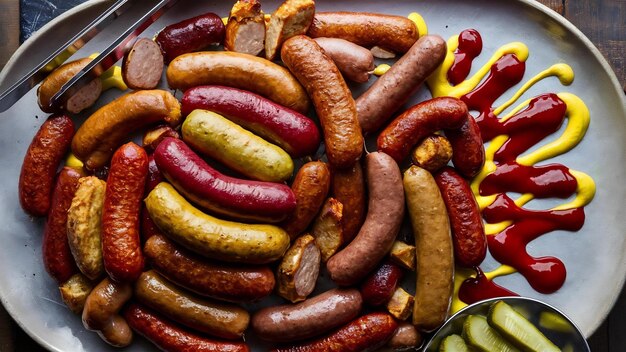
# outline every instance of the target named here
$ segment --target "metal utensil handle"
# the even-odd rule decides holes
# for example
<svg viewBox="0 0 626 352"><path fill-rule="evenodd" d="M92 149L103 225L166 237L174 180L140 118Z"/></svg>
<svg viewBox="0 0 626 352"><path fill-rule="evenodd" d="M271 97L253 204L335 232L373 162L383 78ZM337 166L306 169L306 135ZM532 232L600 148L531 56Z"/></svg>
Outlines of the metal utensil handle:
<svg viewBox="0 0 626 352"><path fill-rule="evenodd" d="M23 96L44 79L49 73L46 67L56 61L63 63L67 58L64 54L67 50L75 51L81 48L90 40L99 33L130 7L129 0L117 0L103 13L95 19L87 26L52 53L38 65L21 78L0 95L0 112L4 112L19 100Z"/></svg>

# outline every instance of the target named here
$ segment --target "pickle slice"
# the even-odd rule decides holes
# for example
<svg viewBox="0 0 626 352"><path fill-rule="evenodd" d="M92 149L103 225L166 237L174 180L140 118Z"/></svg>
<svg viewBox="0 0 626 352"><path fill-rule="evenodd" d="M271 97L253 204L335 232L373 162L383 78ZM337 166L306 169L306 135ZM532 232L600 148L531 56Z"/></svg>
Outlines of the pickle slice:
<svg viewBox="0 0 626 352"><path fill-rule="evenodd" d="M498 301L491 306L488 315L488 321L490 325L506 338L523 351L532 352L545 352L562 351L553 343L528 320L509 305L502 301Z"/></svg>
<svg viewBox="0 0 626 352"><path fill-rule="evenodd" d="M485 317L477 315L469 315L464 323L462 335L466 342L477 351L488 352L519 352L519 350L499 335L497 331L490 327Z"/></svg>
<svg viewBox="0 0 626 352"><path fill-rule="evenodd" d="M444 338L440 345L439 352L469 352L469 349L462 337L458 335L454 334L448 336Z"/></svg>

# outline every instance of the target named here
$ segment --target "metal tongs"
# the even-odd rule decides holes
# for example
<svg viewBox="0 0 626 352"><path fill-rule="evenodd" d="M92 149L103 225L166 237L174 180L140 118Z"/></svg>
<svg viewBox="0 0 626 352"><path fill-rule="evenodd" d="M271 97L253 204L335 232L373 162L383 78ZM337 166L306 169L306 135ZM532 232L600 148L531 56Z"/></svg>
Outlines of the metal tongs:
<svg viewBox="0 0 626 352"><path fill-rule="evenodd" d="M74 52L82 47L90 40L105 29L124 13L130 9L141 8L141 4L152 5L146 12L114 40L94 59L60 89L52 98L50 103L53 110L58 111L63 109L67 100L80 89L111 67L126 54L136 37L140 34L170 8L175 4L177 0L117 0L103 13L82 30L51 54L38 65L0 95L0 112L6 111L46 77L49 72L46 67L54 63L61 63L66 60L69 52Z"/></svg>

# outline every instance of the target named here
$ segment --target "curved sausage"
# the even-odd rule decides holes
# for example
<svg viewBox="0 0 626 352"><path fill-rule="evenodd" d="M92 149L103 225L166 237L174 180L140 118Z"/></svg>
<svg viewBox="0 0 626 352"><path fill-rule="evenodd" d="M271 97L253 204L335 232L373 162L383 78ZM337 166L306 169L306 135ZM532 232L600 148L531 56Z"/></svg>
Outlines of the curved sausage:
<svg viewBox="0 0 626 352"><path fill-rule="evenodd" d="M169 63L177 57L183 54L204 49L211 45L220 45L224 39L225 33L225 28L224 24L219 16L213 13L207 13L169 25L159 32L155 40L160 47L166 63Z"/></svg>
<svg viewBox="0 0 626 352"><path fill-rule="evenodd" d="M170 88L183 90L202 85L222 85L250 91L267 98L281 105L303 114L309 110L309 99L304 89L288 70L268 60L247 54L232 52L199 52L180 56L171 62L166 73Z"/></svg>
<svg viewBox="0 0 626 352"><path fill-rule="evenodd" d="M23 210L32 216L43 216L47 214L51 205L52 190L54 186L54 178L59 164L69 148L74 131L74 124L70 118L64 115L53 115L44 122L34 137L29 146L23 161L20 174L18 188L20 204Z"/></svg>
<svg viewBox="0 0 626 352"><path fill-rule="evenodd" d="M281 225L293 240L304 231L311 223L322 206L330 189L331 175L328 165L319 161L306 163L300 168L295 177L291 186L296 198L296 210Z"/></svg>
<svg viewBox="0 0 626 352"><path fill-rule="evenodd" d="M162 350L168 352L176 352L180 351L191 352L249 352L250 350L245 343L237 342L223 342L214 340L200 336L182 329L177 325L161 317L149 309L136 304L132 304L124 309L123 316L134 331L143 336Z"/></svg>
<svg viewBox="0 0 626 352"><path fill-rule="evenodd" d="M57 68L45 78L37 89L38 103L41 110L47 113L52 113L54 109L50 105L50 101L55 94L72 78L86 66L91 62L92 58L83 58L65 63ZM84 87L67 100L66 105L66 110L71 113L76 114L93 105L100 96L102 89L102 84L100 79L95 79Z"/></svg>
<svg viewBox="0 0 626 352"><path fill-rule="evenodd" d="M152 40L147 38L139 38L133 45L124 58L122 66L122 76L125 83L132 89L155 89L158 85L161 79L163 70L164 59L160 49L159 45Z"/></svg>
<svg viewBox="0 0 626 352"><path fill-rule="evenodd" d="M283 45L281 51L281 58L289 69L303 85L311 98L316 111L322 125L327 156L330 164L337 169L349 168L357 162L362 153L364 141L358 121L356 107L350 91L335 64L315 41L305 36L299 35L288 39Z"/></svg>
<svg viewBox="0 0 626 352"><path fill-rule="evenodd" d="M243 263L260 264L271 262L280 258L289 247L289 237L285 231L275 226L263 224L245 224L222 220L203 213L189 203L170 185L164 182L156 186L145 199L145 204L152 219L159 228L167 236L185 247L202 255L218 260Z"/></svg>
<svg viewBox="0 0 626 352"><path fill-rule="evenodd" d="M163 90L144 90L126 94L99 109L88 118L77 131L72 141L72 151L78 159L84 162L87 169L93 170L98 169L106 165L114 151L136 130L157 122L163 121L172 126L178 125L181 119L179 102L171 93Z"/></svg>
<svg viewBox="0 0 626 352"><path fill-rule="evenodd" d="M447 318L454 286L454 269L453 246L450 231L450 226L445 205L433 176L427 171L416 166L412 166L405 172L403 181L409 215L415 237L417 265L416 292L414 299L413 324L421 331L431 331L439 327Z"/></svg>
<svg viewBox="0 0 626 352"><path fill-rule="evenodd" d="M204 333L227 339L237 339L241 338L248 325L250 318L249 313L237 305L217 303L191 295L181 290L152 270L141 274L135 285L134 295L139 302L153 309L171 319L183 325Z"/></svg>
<svg viewBox="0 0 626 352"><path fill-rule="evenodd" d="M458 129L446 130L446 136L449 140L453 150L452 158L452 162L456 170L462 175L467 178L472 178L477 175L484 165L485 159L485 152L479 126L474 118L468 113L466 122Z"/></svg>
<svg viewBox="0 0 626 352"><path fill-rule="evenodd" d="M256 180L272 182L283 182L292 176L294 166L293 161L289 155L279 147L268 142L233 122L211 111L205 110L195 110L187 116L182 126L182 132L183 140L197 151L216 160L248 177Z"/></svg>
<svg viewBox="0 0 626 352"><path fill-rule="evenodd" d="M118 313L121 308L132 297L132 287L128 284L122 284L113 282L107 277L98 284L91 292L87 298L85 304L82 314L82 321L86 329L98 332L99 336L106 342L115 347L125 347L131 343L133 335L126 321Z"/></svg>
<svg viewBox="0 0 626 352"><path fill-rule="evenodd" d="M279 222L292 213L296 206L296 199L294 194L288 186L276 183L244 180L226 176L211 167L180 140L172 138L166 138L156 149L154 156L157 165L166 178L184 195L193 202L212 212L232 218L250 221L269 222Z"/></svg>
<svg viewBox="0 0 626 352"><path fill-rule="evenodd" d="M162 275L174 283L197 294L229 302L246 302L258 300L271 294L275 285L274 273L266 266L247 266L212 262L177 246L161 234L153 236L145 242L144 254L154 269Z"/></svg>
<svg viewBox="0 0 626 352"><path fill-rule="evenodd" d="M252 328L256 335L265 340L276 342L288 342L306 339L320 335L337 327L347 323L359 315L362 305L361 293L354 289L333 289L326 292L296 304L268 307L260 310L253 315L251 322Z"/></svg>
<svg viewBox="0 0 626 352"><path fill-rule="evenodd" d="M375 46L398 53L403 53L409 50L418 38L418 31L416 25L406 17L362 12L316 12L313 22L307 34L313 38L320 37L324 37L341 38L356 44L367 48L371 48Z"/></svg>
<svg viewBox="0 0 626 352"><path fill-rule="evenodd" d="M439 188L448 212L452 233L452 237L454 248L455 264L464 267L471 268L480 264L485 259L487 250L487 240L485 235L482 217L475 198L468 182L451 167L446 167L435 175L435 180Z"/></svg>
<svg viewBox="0 0 626 352"><path fill-rule="evenodd" d="M371 52L367 49L346 40L338 38L325 38L323 37L314 39L324 51L334 62L341 73L349 80L359 83L364 83L368 81L375 67L374 62L374 58Z"/></svg>
<svg viewBox="0 0 626 352"><path fill-rule="evenodd" d="M342 222L344 243L346 244L351 242L357 234L365 219L366 213L366 204L367 192L361 164L357 162L353 167L343 170L332 170L332 193L335 199L343 205Z"/></svg>
<svg viewBox="0 0 626 352"><path fill-rule="evenodd" d="M427 136L441 129L454 129L458 128L466 121L468 112L467 106L463 102L458 99L450 97L439 97L418 104L410 108L392 121L379 135L377 141L378 150L386 153L393 157L397 162L400 162L409 155L412 148Z"/></svg>
<svg viewBox="0 0 626 352"><path fill-rule="evenodd" d="M83 175L78 171L69 167L65 167L58 173L56 184L52 194L52 205L45 225L42 243L42 254L44 267L50 276L60 283L66 282L73 275L79 272L75 262L70 249L67 236L67 212L71 205L72 200L78 187L78 181Z"/></svg>
<svg viewBox="0 0 626 352"><path fill-rule="evenodd" d="M446 53L446 43L440 36L432 35L426 35L418 40L405 55L400 58L388 71L375 81L373 85L356 100L359 122L364 132L373 132L382 127L389 119L419 88L426 79L444 60Z"/></svg>
<svg viewBox="0 0 626 352"><path fill-rule="evenodd" d="M201 86L192 88L186 91L182 99L182 112L185 117L196 109L210 110L223 116L262 137L279 146L289 153L292 157L297 158L314 154L320 145L320 135L317 127L311 119L295 111L277 104L256 94L235 88L220 86Z"/></svg>
<svg viewBox="0 0 626 352"><path fill-rule="evenodd" d="M102 217L102 247L105 270L113 280L121 282L131 282L136 280L142 272L144 265L144 260L141 249L139 225L141 206L148 169L148 157L144 149L131 142L119 148L113 156L106 189Z"/></svg>
<svg viewBox="0 0 626 352"><path fill-rule="evenodd" d="M384 313L370 313L359 318L347 324L336 331L324 337L314 341L297 346L272 349L271 352L333 352L337 351L346 352L352 352L373 351L384 345L391 338L398 327L398 324L391 315Z"/></svg>
<svg viewBox="0 0 626 352"><path fill-rule="evenodd" d="M402 186L402 177L397 163L388 155L380 152L376 152L366 155L365 164L369 194L369 205L366 219L355 239L346 247L328 260L327 267L331 279L338 284L344 286L353 285L362 279L377 266L391 248L400 228L404 214L404 192Z"/></svg>

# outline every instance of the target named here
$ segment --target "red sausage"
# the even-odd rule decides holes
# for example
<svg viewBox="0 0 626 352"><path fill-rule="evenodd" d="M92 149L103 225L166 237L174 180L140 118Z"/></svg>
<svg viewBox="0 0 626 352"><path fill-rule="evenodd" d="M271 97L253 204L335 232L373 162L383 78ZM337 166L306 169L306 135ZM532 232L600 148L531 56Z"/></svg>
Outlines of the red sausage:
<svg viewBox="0 0 626 352"><path fill-rule="evenodd" d="M156 185L164 180L162 175L157 166L153 155L150 155L148 159L148 174L145 187L144 197L148 195ZM160 234L160 231L154 223L151 218L145 206L142 206L141 215L141 223L140 227L141 233L141 238L143 242L144 242L151 237L156 234Z"/></svg>
<svg viewBox="0 0 626 352"><path fill-rule="evenodd" d="M182 113L184 117L196 109L203 109L215 112L227 118L260 136L278 145L295 158L314 154L320 145L320 133L314 122L307 117L291 109L284 107L256 94L239 89L221 86L201 86L187 90L182 99Z"/></svg>
<svg viewBox="0 0 626 352"><path fill-rule="evenodd" d="M398 327L398 323L394 320L392 316L386 313L372 313L363 316L349 323L335 332L325 337L302 345L290 347L273 349L272 352L352 352L373 351L384 345L391 338Z"/></svg>
<svg viewBox="0 0 626 352"><path fill-rule="evenodd" d="M145 255L154 269L169 280L178 285L203 296L231 302L246 302L260 299L271 294L275 285L275 279L272 270L266 266L248 266L211 262L176 245L162 235L155 235L145 242L144 250Z"/></svg>
<svg viewBox="0 0 626 352"><path fill-rule="evenodd" d="M43 216L47 214L51 204L51 195L54 184L54 177L60 162L70 146L75 129L72 120L64 115L55 115L45 121L33 139L25 155L21 170L19 181L19 200L24 211L33 216Z"/></svg>
<svg viewBox="0 0 626 352"><path fill-rule="evenodd" d="M249 348L245 343L229 342L223 342L206 338L184 330L174 323L158 315L149 309L136 304L132 304L124 309L123 315L127 322L134 331L143 336L163 351L174 352L184 351L187 352L248 352Z"/></svg>
<svg viewBox="0 0 626 352"><path fill-rule="evenodd" d="M484 165L485 159L485 152L479 126L472 116L468 113L466 122L458 129L446 130L446 136L449 140L452 146L453 151L452 160L456 170L466 178L472 178L477 175Z"/></svg>
<svg viewBox="0 0 626 352"><path fill-rule="evenodd" d="M73 257L68 243L67 232L67 212L70 206L75 193L78 187L78 179L83 176L79 171L69 167L64 167L60 172L52 196L52 206L48 216L44 231L42 253L44 266L49 275L60 283L65 282L74 274L79 272Z"/></svg>
<svg viewBox="0 0 626 352"><path fill-rule="evenodd" d="M145 184L148 172L148 157L144 149L131 142L120 147L113 156L107 184L102 215L102 245L105 270L113 280L120 282L131 282L136 280L143 270L144 260L141 250L139 231L139 219Z"/></svg>
<svg viewBox="0 0 626 352"><path fill-rule="evenodd" d="M410 108L395 119L382 131L377 140L378 151L381 151L393 157L396 162L400 162L409 155L412 148L427 136L441 129L457 129L467 120L468 110L466 105L458 99L450 97L442 97L429 100L416 105Z"/></svg>
<svg viewBox="0 0 626 352"><path fill-rule="evenodd" d="M485 259L487 247L487 242L484 231L484 226L477 202L467 181L450 167L447 167L435 175L435 180L440 190L449 215L454 249L455 263L461 266L470 268L478 265Z"/></svg>
<svg viewBox="0 0 626 352"><path fill-rule="evenodd" d="M388 302L391 298L396 288L404 273L401 267L389 261L385 261L378 269L365 279L361 286L361 293L365 302L373 306L379 306Z"/></svg>
<svg viewBox="0 0 626 352"><path fill-rule="evenodd" d="M175 58L183 54L201 50L211 45L221 45L225 36L225 27L220 17L213 13L206 13L168 26L159 32L156 38L156 42L160 47L165 59L165 63L168 64Z"/></svg>
<svg viewBox="0 0 626 352"><path fill-rule="evenodd" d="M405 204L401 173L397 163L389 156L379 151L366 155L365 165L369 195L369 203L368 212L364 223L356 237L349 245L329 259L327 263L327 269L332 280L343 287L353 285L367 276L367 274L374 270L391 248L400 228L404 215Z"/></svg>
<svg viewBox="0 0 626 352"><path fill-rule="evenodd" d="M165 177L184 195L195 203L210 211L232 218L251 221L278 222L293 212L296 206L296 199L294 193L287 185L269 182L255 181L239 179L223 175L211 167L188 147L182 140L171 138L165 138L155 150L154 157L157 165Z"/></svg>

